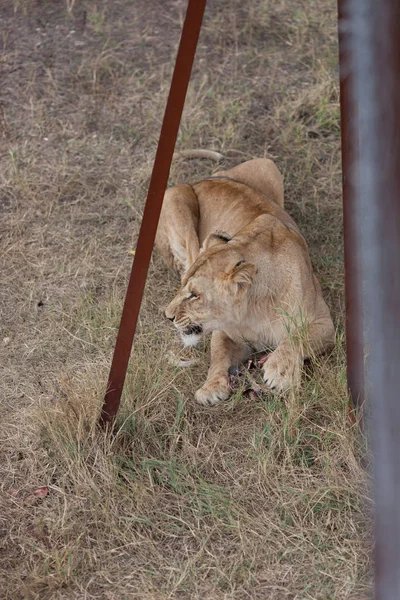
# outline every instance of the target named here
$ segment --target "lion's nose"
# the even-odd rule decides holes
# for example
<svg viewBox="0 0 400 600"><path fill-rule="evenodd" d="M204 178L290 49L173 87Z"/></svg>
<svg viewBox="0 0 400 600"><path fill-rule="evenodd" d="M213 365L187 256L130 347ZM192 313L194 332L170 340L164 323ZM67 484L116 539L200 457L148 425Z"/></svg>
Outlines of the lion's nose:
<svg viewBox="0 0 400 600"><path fill-rule="evenodd" d="M172 309L171 311L169 305L165 310L164 312L167 319L171 320L169 321L174 321L175 317L174 312Z"/></svg>

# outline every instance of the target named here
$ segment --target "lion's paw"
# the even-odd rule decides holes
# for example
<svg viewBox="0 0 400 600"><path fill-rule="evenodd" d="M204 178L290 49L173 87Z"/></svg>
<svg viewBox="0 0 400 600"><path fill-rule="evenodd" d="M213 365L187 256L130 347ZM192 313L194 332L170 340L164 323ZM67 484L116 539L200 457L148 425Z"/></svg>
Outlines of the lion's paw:
<svg viewBox="0 0 400 600"><path fill-rule="evenodd" d="M200 389L195 392L195 397L197 402L203 405L212 406L228 398L231 393L228 382L228 376L220 376L206 382Z"/></svg>
<svg viewBox="0 0 400 600"><path fill-rule="evenodd" d="M296 387L300 384L302 360L300 356L296 353L281 353L274 351L268 358L263 366L263 380L270 389L276 391L283 392Z"/></svg>

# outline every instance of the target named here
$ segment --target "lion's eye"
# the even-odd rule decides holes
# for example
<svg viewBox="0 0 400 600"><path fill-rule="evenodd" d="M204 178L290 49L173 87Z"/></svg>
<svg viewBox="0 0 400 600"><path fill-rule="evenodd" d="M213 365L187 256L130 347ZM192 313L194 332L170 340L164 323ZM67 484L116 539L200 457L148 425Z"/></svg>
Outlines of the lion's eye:
<svg viewBox="0 0 400 600"><path fill-rule="evenodd" d="M189 298L187 299L191 300L189 299L194 299L198 298L198 295L193 292L191 292Z"/></svg>

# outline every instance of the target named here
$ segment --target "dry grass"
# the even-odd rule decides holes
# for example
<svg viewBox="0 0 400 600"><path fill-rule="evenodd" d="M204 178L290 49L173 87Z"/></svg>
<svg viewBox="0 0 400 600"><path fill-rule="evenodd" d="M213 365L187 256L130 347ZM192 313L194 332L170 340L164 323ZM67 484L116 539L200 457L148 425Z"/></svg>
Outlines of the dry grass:
<svg viewBox="0 0 400 600"><path fill-rule="evenodd" d="M16 0L1 8L3 84L0 91L2 296L1 505L0 588L6 599L164 599L169 598L307 600L366 599L370 592L369 558L370 542L368 479L359 463L366 450L348 422L343 345L343 283L336 29L336 4L331 0L245 0L209 1L179 140L179 148L204 147L227 155L226 167L251 156L273 156L285 174L287 206L308 238L313 261L338 326L338 343L333 353L308 367L298 397L283 399L272 395L255 402L238 394L215 410L194 405L193 392L206 373L207 348L201 349L201 365L189 370L173 369L164 358L176 339L160 313L178 283L154 256L116 436L108 440L94 427L104 389L131 260L153 158L185 4L184 0L31 2ZM202 177L215 167L207 161L175 161L170 182ZM47 485L49 496L35 500L31 492Z"/></svg>

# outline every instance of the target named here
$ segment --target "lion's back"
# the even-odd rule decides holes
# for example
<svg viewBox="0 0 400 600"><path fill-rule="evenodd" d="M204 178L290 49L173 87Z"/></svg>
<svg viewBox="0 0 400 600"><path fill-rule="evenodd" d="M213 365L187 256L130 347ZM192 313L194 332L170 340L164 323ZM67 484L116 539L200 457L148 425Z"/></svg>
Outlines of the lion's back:
<svg viewBox="0 0 400 600"><path fill-rule="evenodd" d="M262 214L276 211L279 207L255 190L244 184L227 179L204 180L193 186L199 203L199 220L198 233L200 245L209 234L216 231L224 231L231 237Z"/></svg>

